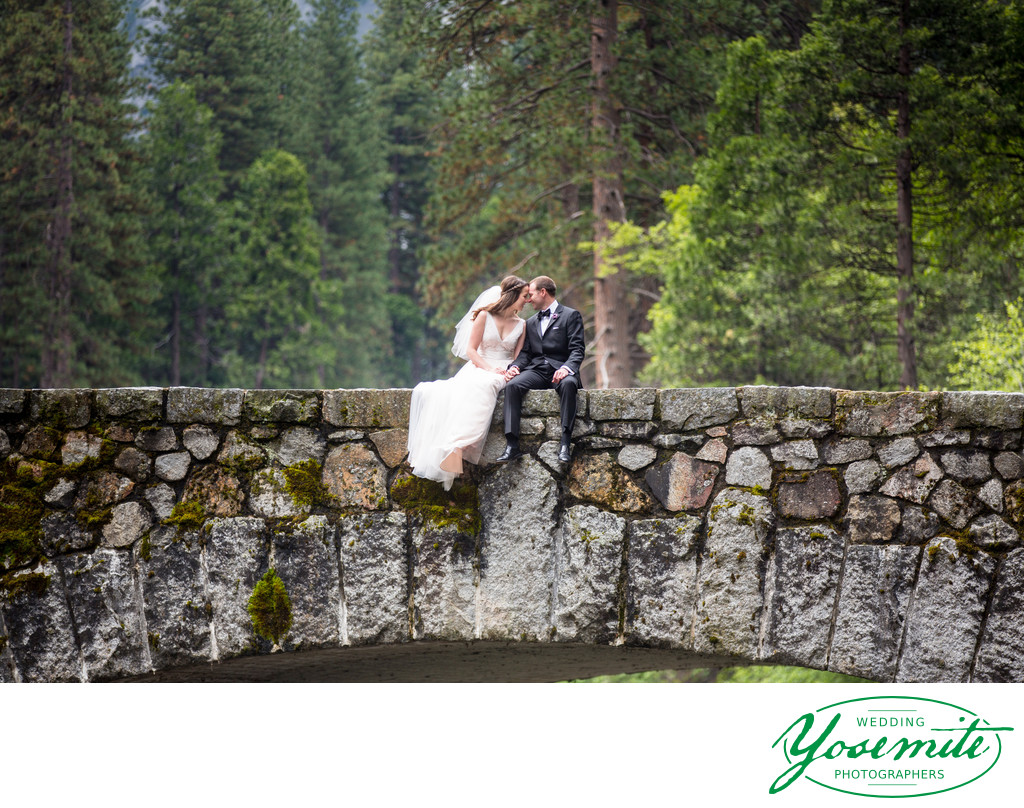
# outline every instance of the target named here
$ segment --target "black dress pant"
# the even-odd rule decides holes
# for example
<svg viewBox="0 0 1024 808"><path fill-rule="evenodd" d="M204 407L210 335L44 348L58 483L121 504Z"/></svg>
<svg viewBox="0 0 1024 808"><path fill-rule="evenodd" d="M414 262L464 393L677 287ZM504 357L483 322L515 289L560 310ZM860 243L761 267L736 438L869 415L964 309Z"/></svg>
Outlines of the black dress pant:
<svg viewBox="0 0 1024 808"><path fill-rule="evenodd" d="M562 431L562 440L567 441L571 436L576 416L578 392L581 386L581 380L577 374L570 374L557 384L552 383L551 379L556 371L547 364L524 370L510 381L505 388L504 411L504 430L507 438L511 441L518 442L520 431L520 422L523 397L528 390L556 389L559 396Z"/></svg>

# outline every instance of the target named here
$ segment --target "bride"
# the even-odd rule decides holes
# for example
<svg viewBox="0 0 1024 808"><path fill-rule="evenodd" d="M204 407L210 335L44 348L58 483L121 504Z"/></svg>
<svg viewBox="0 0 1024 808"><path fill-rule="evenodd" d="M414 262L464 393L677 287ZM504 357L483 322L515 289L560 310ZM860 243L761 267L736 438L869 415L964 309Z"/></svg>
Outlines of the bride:
<svg viewBox="0 0 1024 808"><path fill-rule="evenodd" d="M449 490L455 477L463 472L463 460L474 464L479 461L488 432L498 394L506 386L504 371L522 348L525 334L524 321L518 316L530 298L529 282L510 274L497 286L485 290L458 324L452 350L455 355L468 361L451 379L420 383L414 388L411 399L408 443L409 461L414 475L443 483L445 490Z"/></svg>

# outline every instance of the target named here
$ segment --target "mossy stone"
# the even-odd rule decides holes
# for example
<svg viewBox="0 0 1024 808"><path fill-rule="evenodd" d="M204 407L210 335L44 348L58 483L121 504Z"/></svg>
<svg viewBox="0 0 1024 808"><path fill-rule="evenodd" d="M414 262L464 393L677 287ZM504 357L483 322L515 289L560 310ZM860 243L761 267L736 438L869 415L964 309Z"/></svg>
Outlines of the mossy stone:
<svg viewBox="0 0 1024 808"><path fill-rule="evenodd" d="M45 423L57 429L76 429L85 427L89 423L91 416L93 391L85 389L48 389L48 390L32 390L29 395L29 405L30 419L36 423Z"/></svg>
<svg viewBox="0 0 1024 808"><path fill-rule="evenodd" d="M20 415L24 409L27 391L22 389L8 388L0 388L0 415Z"/></svg>
<svg viewBox="0 0 1024 808"><path fill-rule="evenodd" d="M245 391L240 389L216 389L177 387L168 389L167 398L167 421L171 423L200 423L230 426L237 425L241 420Z"/></svg>
<svg viewBox="0 0 1024 808"><path fill-rule="evenodd" d="M183 501L175 505L170 516L163 520L161 524L177 527L179 535L184 532L198 531L206 521L207 516L201 504L194 501Z"/></svg>
<svg viewBox="0 0 1024 808"><path fill-rule="evenodd" d="M305 390L248 390L245 394L243 414L254 423L305 423L315 420L320 410L319 394L315 391Z"/></svg>
<svg viewBox="0 0 1024 808"><path fill-rule="evenodd" d="M308 460L289 466L283 470L286 482L286 490L297 505L310 507L330 505L332 499L331 494L322 482L322 465L314 460Z"/></svg>
<svg viewBox="0 0 1024 808"><path fill-rule="evenodd" d="M0 467L0 570L27 565L38 559L42 555L41 544L43 533L41 523L47 512L44 497L56 482L61 472L60 466L38 462L30 464L10 459Z"/></svg>
<svg viewBox="0 0 1024 808"><path fill-rule="evenodd" d="M149 388L120 388L100 389L95 391L95 407L98 418L121 419L136 421L156 421L163 417L164 392L162 388L147 387Z"/></svg>
<svg viewBox="0 0 1024 808"><path fill-rule="evenodd" d="M482 527L477 487L464 480L457 480L451 490L446 492L439 483L405 474L396 479L391 488L391 496L402 510L423 519L428 524L437 528L452 527L462 533L476 536Z"/></svg>
<svg viewBox="0 0 1024 808"><path fill-rule="evenodd" d="M50 584L50 576L44 573L30 572L20 572L6 575L0 578L0 591L4 592L8 599L13 599L25 595L37 598L44 595Z"/></svg>

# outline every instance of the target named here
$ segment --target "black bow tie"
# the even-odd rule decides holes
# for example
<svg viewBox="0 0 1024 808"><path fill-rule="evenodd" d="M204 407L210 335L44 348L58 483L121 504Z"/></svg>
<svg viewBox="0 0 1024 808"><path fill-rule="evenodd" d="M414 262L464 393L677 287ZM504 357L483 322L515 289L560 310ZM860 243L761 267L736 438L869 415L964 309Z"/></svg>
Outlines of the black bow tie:
<svg viewBox="0 0 1024 808"><path fill-rule="evenodd" d="M538 315L537 315L539 319L543 319L551 315L551 311L546 309L538 313Z"/></svg>

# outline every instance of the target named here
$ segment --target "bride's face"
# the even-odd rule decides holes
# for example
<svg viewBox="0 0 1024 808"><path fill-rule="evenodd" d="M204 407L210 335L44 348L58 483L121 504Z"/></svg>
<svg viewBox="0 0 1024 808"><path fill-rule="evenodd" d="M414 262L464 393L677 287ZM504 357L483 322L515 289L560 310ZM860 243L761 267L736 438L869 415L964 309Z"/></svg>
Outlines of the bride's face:
<svg viewBox="0 0 1024 808"><path fill-rule="evenodd" d="M515 313L518 314L522 311L526 303L530 301L531 294L530 291L530 287L527 285L522 288L519 296L513 306Z"/></svg>

